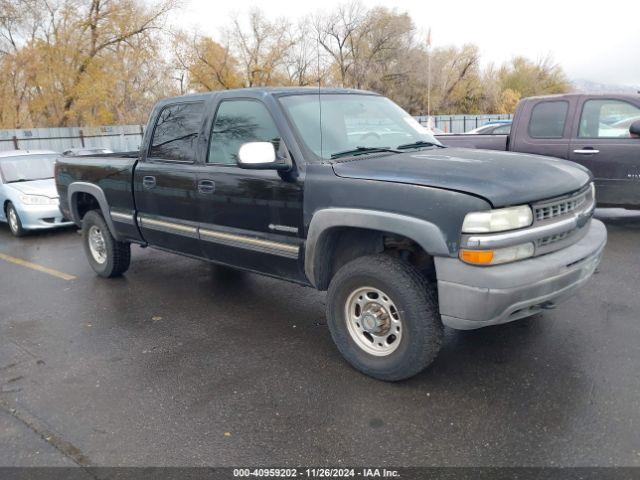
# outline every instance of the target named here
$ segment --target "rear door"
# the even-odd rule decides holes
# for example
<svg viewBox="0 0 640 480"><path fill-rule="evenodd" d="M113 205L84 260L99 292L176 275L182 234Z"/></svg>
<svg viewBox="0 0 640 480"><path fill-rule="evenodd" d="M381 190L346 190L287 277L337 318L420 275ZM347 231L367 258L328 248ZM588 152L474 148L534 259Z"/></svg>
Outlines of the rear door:
<svg viewBox="0 0 640 480"><path fill-rule="evenodd" d="M569 158L569 141L573 115L577 102L577 96L566 96L542 100L534 99L525 101L521 104L523 111L518 115L517 122L511 130L511 145L510 150L525 153L545 155L565 159Z"/></svg>
<svg viewBox="0 0 640 480"><path fill-rule="evenodd" d="M134 174L134 194L138 216L138 220L144 239L151 245L178 252L198 256L202 256L198 235L197 176L198 141L203 119L204 101L184 101L163 106L158 114L148 150L136 167Z"/></svg>
<svg viewBox="0 0 640 480"><path fill-rule="evenodd" d="M303 182L297 174L281 173L275 170L255 170L238 168L237 153L243 143L255 141L268 141L273 143L279 156L289 156L283 136L266 105L260 98L236 98L219 95L215 106L216 112L210 127L210 138L204 166L198 178L200 205L200 234L203 251L208 258L216 262L240 267L285 278L304 279L299 261L301 248Z"/></svg>
<svg viewBox="0 0 640 480"><path fill-rule="evenodd" d="M640 120L640 101L612 96L611 98L582 96L579 106L579 120L573 130L570 151L570 159L584 165L593 172L597 189L597 201L599 205L636 207L640 206L640 139L630 137L629 126L635 120Z"/></svg>

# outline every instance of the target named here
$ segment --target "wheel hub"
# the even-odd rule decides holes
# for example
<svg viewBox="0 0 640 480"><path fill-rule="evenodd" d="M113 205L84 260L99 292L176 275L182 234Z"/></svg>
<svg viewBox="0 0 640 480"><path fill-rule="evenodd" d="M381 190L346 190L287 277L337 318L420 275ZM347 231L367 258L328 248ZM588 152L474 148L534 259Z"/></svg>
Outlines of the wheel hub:
<svg viewBox="0 0 640 480"><path fill-rule="evenodd" d="M101 264L105 262L107 258L106 244L104 238L102 231L98 227L94 225L89 229L88 236L88 242L90 251L95 261Z"/></svg>
<svg viewBox="0 0 640 480"><path fill-rule="evenodd" d="M363 287L355 290L348 296L345 308L345 319L348 331L355 343L364 351L375 356L387 356L397 349L401 339L403 327L399 313L390 297L379 289L371 287Z"/></svg>
<svg viewBox="0 0 640 480"><path fill-rule="evenodd" d="M389 330L389 316L383 306L375 302L368 303L363 310L362 322L364 330L372 334L382 334Z"/></svg>

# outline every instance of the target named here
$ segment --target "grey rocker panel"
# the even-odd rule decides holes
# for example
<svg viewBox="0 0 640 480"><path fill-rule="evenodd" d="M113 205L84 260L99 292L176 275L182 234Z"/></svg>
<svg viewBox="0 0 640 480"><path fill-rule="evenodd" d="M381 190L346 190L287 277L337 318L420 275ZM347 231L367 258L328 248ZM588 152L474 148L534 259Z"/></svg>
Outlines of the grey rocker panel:
<svg viewBox="0 0 640 480"><path fill-rule="evenodd" d="M73 200L75 194L80 193L86 193L95 197L98 202L104 218L110 231L114 238L118 239L118 237L110 213L110 209L103 190L98 186L94 184L83 182L74 182L69 185L67 195L70 208L71 220L79 226L81 226L82 220L77 210L77 206Z"/></svg>
<svg viewBox="0 0 640 480"><path fill-rule="evenodd" d="M451 256L441 230L434 224L424 220L389 212L362 209L340 208L327 208L315 212L309 226L305 251L305 273L308 279L313 285L317 286L315 266L316 247L321 236L329 229L335 227L352 227L376 230L403 235L415 241L427 252L432 255L445 256Z"/></svg>

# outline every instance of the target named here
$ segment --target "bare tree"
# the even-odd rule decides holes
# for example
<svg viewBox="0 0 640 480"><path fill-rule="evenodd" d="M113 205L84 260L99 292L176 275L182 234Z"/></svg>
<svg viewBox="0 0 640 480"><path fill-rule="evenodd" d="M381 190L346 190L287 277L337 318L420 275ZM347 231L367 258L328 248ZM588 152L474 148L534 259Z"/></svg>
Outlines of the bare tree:
<svg viewBox="0 0 640 480"><path fill-rule="evenodd" d="M366 17L366 10L359 1L354 1L339 6L337 10L327 15L317 17L314 23L315 31L319 43L330 56L338 71L338 79L341 87L349 86L348 75L356 60L354 46L359 43L358 35L362 28L363 23Z"/></svg>
<svg viewBox="0 0 640 480"><path fill-rule="evenodd" d="M233 29L228 33L236 57L240 63L244 78L244 83L246 87L269 85L283 83L286 74L283 62L296 42L289 34L290 30L290 23L284 19L280 19L270 22L259 9L254 9L249 13L248 22L248 27L244 27L237 16L233 21Z"/></svg>

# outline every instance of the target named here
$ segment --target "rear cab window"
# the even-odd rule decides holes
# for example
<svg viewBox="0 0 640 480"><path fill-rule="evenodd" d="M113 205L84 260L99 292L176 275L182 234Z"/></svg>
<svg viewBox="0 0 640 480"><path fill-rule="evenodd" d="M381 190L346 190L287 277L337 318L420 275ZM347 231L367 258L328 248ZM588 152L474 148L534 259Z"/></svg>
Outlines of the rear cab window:
<svg viewBox="0 0 640 480"><path fill-rule="evenodd" d="M528 128L529 136L536 139L556 139L563 138L569 107L569 102L562 100L556 100L552 101L543 101L535 105L532 110Z"/></svg>
<svg viewBox="0 0 640 480"><path fill-rule="evenodd" d="M196 159L196 146L203 118L204 102L190 102L188 103L179 103L165 106L158 115L154 129L147 157L154 160L174 162L193 163Z"/></svg>

